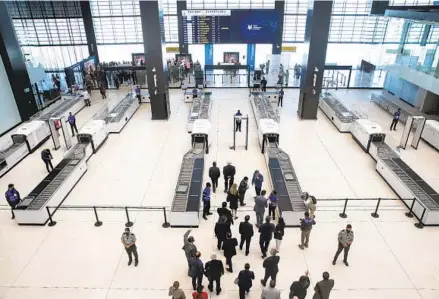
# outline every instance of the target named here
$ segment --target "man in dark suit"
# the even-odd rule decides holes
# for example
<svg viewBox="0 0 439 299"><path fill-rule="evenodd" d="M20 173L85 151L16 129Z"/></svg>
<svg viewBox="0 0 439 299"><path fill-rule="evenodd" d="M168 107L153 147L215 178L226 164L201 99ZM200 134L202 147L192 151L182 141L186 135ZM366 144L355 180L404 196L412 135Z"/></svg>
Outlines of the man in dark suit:
<svg viewBox="0 0 439 299"><path fill-rule="evenodd" d="M254 235L253 226L249 221L250 217L249 215L246 215L244 219L245 221L240 223L239 230L239 232L241 236L240 246L239 246L241 251L245 242L246 245L246 249L245 254L247 256L249 253L249 249L252 236Z"/></svg>
<svg viewBox="0 0 439 299"><path fill-rule="evenodd" d="M217 212L220 218L221 217L223 216L226 217L228 223L233 224L233 217L231 212L227 207L227 202L222 202L222 207L217 209Z"/></svg>
<svg viewBox="0 0 439 299"><path fill-rule="evenodd" d="M231 162L227 162L227 165L223 167L223 173L225 184L225 188L224 193L227 193L230 187L233 185L234 181L234 177L236 173L236 169L235 166L233 166Z"/></svg>
<svg viewBox="0 0 439 299"><path fill-rule="evenodd" d="M273 247L270 251L271 256L264 260L263 265L265 269L265 275L263 279L261 279L261 283L265 288L267 280L270 276L275 282L277 274L279 270L278 266L280 259L281 258L275 254L277 254L277 250Z"/></svg>
<svg viewBox="0 0 439 299"><path fill-rule="evenodd" d="M312 299L329 299L329 297L330 293L334 286L334 281L333 279L329 279L330 276L328 272L324 272L323 275L323 280L317 282L314 289L315 291L314 295Z"/></svg>
<svg viewBox="0 0 439 299"><path fill-rule="evenodd" d="M211 180L212 184L213 192L215 193L218 186L218 180L221 174L220 175L220 170L217 166L216 162L213 162L212 167L209 168L209 176Z"/></svg>
<svg viewBox="0 0 439 299"><path fill-rule="evenodd" d="M221 276L224 275L224 269L222 261L216 259L216 254L212 252L211 256L211 260L205 264L205 269L208 280L209 281L208 288L210 292L213 292L213 283L215 280L216 288L216 294L219 295L221 291L221 287L220 282Z"/></svg>
<svg viewBox="0 0 439 299"><path fill-rule="evenodd" d="M215 225L214 232L215 230L215 235L217 238L217 250L221 250L226 239L227 233L231 232L230 231L230 223L227 222L227 218L225 216L221 216L218 221Z"/></svg>
<svg viewBox="0 0 439 299"><path fill-rule="evenodd" d="M274 224L270 223L272 217L268 216L265 219L266 222L259 227L260 238L259 242L262 255L262 258L265 258L269 245L270 242L273 236L273 231L274 233L275 228Z"/></svg>

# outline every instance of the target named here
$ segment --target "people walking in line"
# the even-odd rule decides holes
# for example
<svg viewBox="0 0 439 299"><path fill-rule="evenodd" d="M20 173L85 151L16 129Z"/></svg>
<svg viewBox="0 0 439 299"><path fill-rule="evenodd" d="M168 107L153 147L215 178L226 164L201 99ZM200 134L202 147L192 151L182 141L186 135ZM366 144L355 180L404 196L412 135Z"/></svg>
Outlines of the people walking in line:
<svg viewBox="0 0 439 299"><path fill-rule="evenodd" d="M277 204L278 198L277 193L274 189L269 196L268 200L269 206L268 204L269 212L269 216L271 216L274 222L276 218L276 214Z"/></svg>
<svg viewBox="0 0 439 299"><path fill-rule="evenodd" d="M256 214L256 226L259 227L262 223L264 218L265 210L267 206L267 198L265 198L266 191L264 190L262 190L261 195L256 196L254 199L255 203L254 208L254 210Z"/></svg>
<svg viewBox="0 0 439 299"><path fill-rule="evenodd" d="M192 294L192 298L195 299L208 299L208 293L204 291L204 287L202 286L198 286L196 292L193 292Z"/></svg>
<svg viewBox="0 0 439 299"><path fill-rule="evenodd" d="M138 265L138 255L136 243L136 238L134 234L130 232L130 228L125 228L125 232L122 234L121 241L124 246L129 258L128 265L129 267L132 263L132 255L134 255L134 266L137 267Z"/></svg>
<svg viewBox="0 0 439 299"><path fill-rule="evenodd" d="M278 103L278 108L279 106L283 107L283 103L284 91L282 87L281 88L279 92Z"/></svg>
<svg viewBox="0 0 439 299"><path fill-rule="evenodd" d="M237 184L234 183L231 187L230 189L226 200L229 202L229 206L234 220L238 219L237 215L238 203L239 197L238 193Z"/></svg>
<svg viewBox="0 0 439 299"><path fill-rule="evenodd" d="M227 220L226 216L223 216L219 217L218 221L215 225L214 231L217 239L217 249L220 250L223 248L223 245L227 238L227 234L231 231L230 228L230 223L227 222Z"/></svg>
<svg viewBox="0 0 439 299"><path fill-rule="evenodd" d="M236 254L236 247L238 243L236 238L232 238L232 233L229 231L226 235L226 239L223 245L224 255L226 259L226 265L229 267L225 269L232 274L233 271L232 259Z"/></svg>
<svg viewBox="0 0 439 299"><path fill-rule="evenodd" d="M334 280L328 278L330 277L329 273L325 271L324 273L323 271L323 280L317 282L314 288L315 293L312 299L329 299L330 293L334 286Z"/></svg>
<svg viewBox="0 0 439 299"><path fill-rule="evenodd" d="M47 171L50 173L54 168L51 161L53 158L52 154L51 153L50 149L44 149L41 153L41 157L42 159L45 164Z"/></svg>
<svg viewBox="0 0 439 299"><path fill-rule="evenodd" d="M310 217L314 219L315 217L315 213L316 209L317 199L313 196L311 195L307 192L303 192L301 196L301 197L308 209L308 211L310 215Z"/></svg>
<svg viewBox="0 0 439 299"><path fill-rule="evenodd" d="M242 113L238 110L234 117L235 119L235 132L241 132Z"/></svg>
<svg viewBox="0 0 439 299"><path fill-rule="evenodd" d="M245 194L248 188L249 188L248 183L248 177L244 177L240 184L238 188L238 192L239 196L240 206L244 206L247 204L244 202L245 198Z"/></svg>
<svg viewBox="0 0 439 299"><path fill-rule="evenodd" d="M346 229L341 230L338 235L338 248L333 260L333 265L335 265L339 255L343 250L344 252L344 257L343 261L346 266L350 266L347 260L350 247L354 239L354 231L353 233L351 224L347 224Z"/></svg>
<svg viewBox="0 0 439 299"><path fill-rule="evenodd" d="M256 196L257 195L261 195L261 192L262 184L264 180L263 175L257 170L256 170L253 175L252 181L252 185L256 186L255 187Z"/></svg>
<svg viewBox="0 0 439 299"><path fill-rule="evenodd" d="M206 187L204 188L202 197L203 203L203 219L207 220L207 216L212 214L210 211L211 203L210 205L211 195L211 185L208 181L206 184Z"/></svg>
<svg viewBox="0 0 439 299"><path fill-rule="evenodd" d="M198 288L196 287L202 286L202 281L204 272L204 268L203 263L200 258L201 254L198 250L193 258L191 258L190 265L190 275L189 275L192 279L192 283L193 289L194 291Z"/></svg>
<svg viewBox="0 0 439 299"><path fill-rule="evenodd" d="M234 182L234 177L236 173L235 165L234 167L231 162L227 162L227 165L223 167L223 173L225 184L224 194L225 193L227 193L229 189L228 189Z"/></svg>
<svg viewBox="0 0 439 299"><path fill-rule="evenodd" d="M305 212L304 215L306 217L300 220L301 238L301 243L298 247L303 250L306 246L307 249L309 245L309 239L313 224L314 225L315 224L314 219L311 218L308 212Z"/></svg>
<svg viewBox="0 0 439 299"><path fill-rule="evenodd" d="M397 108L399 109L394 113L392 122L390 128L391 131L392 129L396 131L396 127L399 121L401 114L401 108Z"/></svg>
<svg viewBox="0 0 439 299"><path fill-rule="evenodd" d="M217 212L219 217L223 216L226 217L228 223L233 224L234 224L232 213L227 207L227 202L222 202L222 207L217 209Z"/></svg>
<svg viewBox="0 0 439 299"><path fill-rule="evenodd" d="M69 112L68 121L69 122L72 134L72 137L76 136L75 135L75 130L77 134L78 132L78 130L76 124L76 119L74 115L72 115L72 112Z"/></svg>
<svg viewBox="0 0 439 299"><path fill-rule="evenodd" d="M224 268L223 264L221 260L217 260L217 257L215 253L211 253L211 260L205 264L205 272L209 282L208 287L209 291L213 293L213 284L215 281L216 289L216 293L218 296L221 292L221 278L224 274Z"/></svg>
<svg viewBox="0 0 439 299"><path fill-rule="evenodd" d="M270 251L270 257L266 258L263 263L263 266L265 270L265 274L263 279L261 279L261 283L265 288L267 280L270 276L273 282L274 280L275 282L277 274L279 270L278 266L280 259L281 258L275 254L277 254L277 250L273 248Z"/></svg>
<svg viewBox="0 0 439 299"><path fill-rule="evenodd" d="M309 272L307 271L306 270L305 275L302 275L299 279L299 281L294 281L290 287L289 299L290 298L298 297L296 298L298 299L305 299L305 298L307 294L307 290L310 284L309 276Z"/></svg>
<svg viewBox="0 0 439 299"><path fill-rule="evenodd" d="M9 184L8 187L7 191L5 192L5 196L6 200L11 208L12 219L16 219L15 218L14 210L19 203L20 203L21 199L19 192L15 189L14 184Z"/></svg>
<svg viewBox="0 0 439 299"><path fill-rule="evenodd" d="M274 224L270 223L271 219L268 215L265 219L266 222L259 227L260 238L259 242L262 255L262 258L265 258L271 239L272 239L275 228Z"/></svg>
<svg viewBox="0 0 439 299"><path fill-rule="evenodd" d="M190 229L186 231L186 232L184 235L184 243L182 249L184 250L185 254L188 264L188 275L190 275L191 260L194 256L195 258L195 253L197 252L197 248L195 244L194 243L195 240L193 236L189 236L192 230Z"/></svg>
<svg viewBox="0 0 439 299"><path fill-rule="evenodd" d="M255 278L254 272L250 270L250 264L246 263L243 270L240 271L238 276L236 280L235 281L237 284L239 288L239 298L241 299L245 299L245 294L249 292L252 286L252 282Z"/></svg>
<svg viewBox="0 0 439 299"><path fill-rule="evenodd" d="M261 295L261 299L281 299L281 292L275 287L276 285L276 281L274 280L270 280L269 287L265 287L262 291Z"/></svg>
<svg viewBox="0 0 439 299"><path fill-rule="evenodd" d="M246 247L245 252L246 257L249 253L249 249L251 241L251 237L252 238L254 234L253 226L250 222L249 224L250 216L246 215L244 219L245 221L240 223L239 230L240 236L241 234L240 246L239 246L241 251L242 250L245 242Z"/></svg>
<svg viewBox="0 0 439 299"><path fill-rule="evenodd" d="M276 226L275 225L274 237L276 245L276 251L279 252L281 243L284 235L285 225L285 223L283 217L280 217Z"/></svg>
<svg viewBox="0 0 439 299"><path fill-rule="evenodd" d="M217 166L217 163L213 161L212 165L213 166L209 168L209 178L210 178L212 183L212 187L213 193L216 193L216 189L218 188L218 180L221 174L220 175L220 170Z"/></svg>
<svg viewBox="0 0 439 299"><path fill-rule="evenodd" d="M168 296L171 296L171 299L186 299L186 298L185 294L183 290L179 288L180 286L179 282L177 281L175 281L171 287L170 287L168 292Z"/></svg>

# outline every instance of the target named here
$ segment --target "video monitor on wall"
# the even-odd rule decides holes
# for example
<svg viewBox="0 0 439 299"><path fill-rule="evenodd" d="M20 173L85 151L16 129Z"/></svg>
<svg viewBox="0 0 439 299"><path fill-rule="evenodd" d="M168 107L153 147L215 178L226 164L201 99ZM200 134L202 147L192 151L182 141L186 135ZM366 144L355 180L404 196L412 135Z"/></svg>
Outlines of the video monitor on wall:
<svg viewBox="0 0 439 299"><path fill-rule="evenodd" d="M266 43L271 44L276 43L277 33L280 29L281 15L279 11L274 9L260 9L258 10L186 10L182 11L183 30L184 42L190 44L223 43Z"/></svg>
<svg viewBox="0 0 439 299"><path fill-rule="evenodd" d="M83 62L83 70L88 73L93 72L96 70L96 65L95 58L92 58L88 60Z"/></svg>
<svg viewBox="0 0 439 299"><path fill-rule="evenodd" d="M146 60L145 59L145 54L143 53L132 53L132 59L133 65L137 66L144 65Z"/></svg>
<svg viewBox="0 0 439 299"><path fill-rule="evenodd" d="M223 55L223 62L226 63L235 63L239 62L239 52L224 52Z"/></svg>

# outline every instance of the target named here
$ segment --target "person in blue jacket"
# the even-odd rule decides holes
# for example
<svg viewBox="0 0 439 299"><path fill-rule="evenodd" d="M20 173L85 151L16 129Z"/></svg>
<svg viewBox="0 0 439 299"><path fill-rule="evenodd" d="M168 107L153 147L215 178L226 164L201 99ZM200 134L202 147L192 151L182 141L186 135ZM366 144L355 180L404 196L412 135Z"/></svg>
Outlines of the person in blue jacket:
<svg viewBox="0 0 439 299"><path fill-rule="evenodd" d="M72 137L76 136L75 135L75 130L77 134L78 132L78 130L76 124L76 119L74 115L72 115L72 112L69 112L68 121L70 125L72 133Z"/></svg>
<svg viewBox="0 0 439 299"><path fill-rule="evenodd" d="M209 183L206 183L206 187L204 188L202 197L203 203L203 217L206 221L208 215L212 215L211 211L210 213L210 208L211 190L211 183L207 182Z"/></svg>
<svg viewBox="0 0 439 299"><path fill-rule="evenodd" d="M254 173L252 181L252 185L256 186L255 187L255 191L257 195L261 195L262 184L264 180L263 176L257 169Z"/></svg>
<svg viewBox="0 0 439 299"><path fill-rule="evenodd" d="M15 189L14 184L10 184L8 185L8 189L5 193L5 196L7 201L11 208L12 218L13 220L15 217L14 210L21 200L19 192Z"/></svg>

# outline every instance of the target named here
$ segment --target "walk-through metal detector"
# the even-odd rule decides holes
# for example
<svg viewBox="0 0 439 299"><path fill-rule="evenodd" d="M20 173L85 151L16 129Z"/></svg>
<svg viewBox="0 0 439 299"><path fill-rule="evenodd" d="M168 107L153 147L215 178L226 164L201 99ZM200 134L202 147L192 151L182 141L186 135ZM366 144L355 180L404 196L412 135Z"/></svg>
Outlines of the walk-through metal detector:
<svg viewBox="0 0 439 299"><path fill-rule="evenodd" d="M422 116L408 116L401 139L400 143L399 148L406 149L406 148L410 134L415 124L416 124L416 126L414 134L411 145L414 149L417 149L419 144L422 132L424 128L426 119Z"/></svg>
<svg viewBox="0 0 439 299"><path fill-rule="evenodd" d="M71 137L69 133L69 129L67 127L67 122L65 122L65 118L63 117L53 117L55 118L51 118L48 120L52 138L54 145L54 150L56 150L60 148L60 143L59 139L60 135L58 134L59 130L63 133L62 134L67 150L71 148L72 146L72 142ZM60 123L60 128L57 130L56 126L56 122Z"/></svg>
<svg viewBox="0 0 439 299"><path fill-rule="evenodd" d="M230 149L236 150L236 122L237 120L241 120L241 128L243 120L245 120L245 149L248 150L248 115L244 116L238 116L234 115L233 124L233 146L230 147Z"/></svg>

